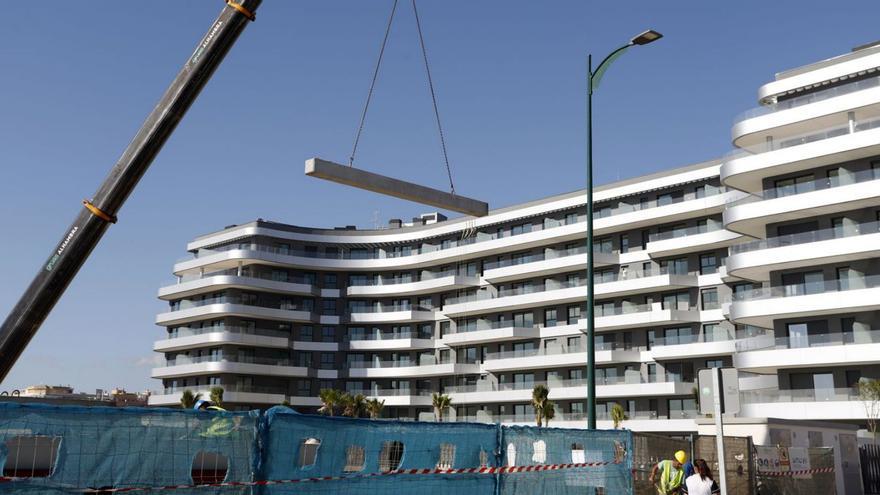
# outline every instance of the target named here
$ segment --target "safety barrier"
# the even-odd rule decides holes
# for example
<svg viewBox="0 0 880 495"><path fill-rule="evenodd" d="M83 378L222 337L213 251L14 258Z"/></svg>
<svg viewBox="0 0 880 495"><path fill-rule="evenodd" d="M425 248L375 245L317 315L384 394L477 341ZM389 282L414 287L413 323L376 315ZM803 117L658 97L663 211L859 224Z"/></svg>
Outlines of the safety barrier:
<svg viewBox="0 0 880 495"><path fill-rule="evenodd" d="M542 493L553 494L586 493L632 494L633 443L630 431L596 431L458 423L403 422L302 415L282 406L265 412L203 412L168 409L83 407L0 403L0 461L3 467L0 492L33 493L133 493L142 492L249 494L398 493L441 494L479 493L508 495Z"/></svg>

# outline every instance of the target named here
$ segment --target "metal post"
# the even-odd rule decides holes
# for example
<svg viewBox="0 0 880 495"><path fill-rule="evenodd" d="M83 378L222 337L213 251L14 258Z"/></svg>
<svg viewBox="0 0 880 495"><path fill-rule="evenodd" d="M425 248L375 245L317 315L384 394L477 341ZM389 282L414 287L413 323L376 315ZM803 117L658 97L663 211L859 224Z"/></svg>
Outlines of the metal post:
<svg viewBox="0 0 880 495"><path fill-rule="evenodd" d="M595 371L595 354L594 285L593 259L594 255L593 242L593 179L592 156L592 104L593 80L591 53L588 57L588 69L587 122L588 126L587 133L587 209L586 213L587 219L587 309L587 369L588 429L596 429L596 394Z"/></svg>
<svg viewBox="0 0 880 495"><path fill-rule="evenodd" d="M713 388L715 392L714 397L714 411L716 435L716 443L718 467L718 482L720 490L720 495L727 495L726 486L726 468L724 452L722 408L723 394L721 386L721 369L715 366L712 375Z"/></svg>

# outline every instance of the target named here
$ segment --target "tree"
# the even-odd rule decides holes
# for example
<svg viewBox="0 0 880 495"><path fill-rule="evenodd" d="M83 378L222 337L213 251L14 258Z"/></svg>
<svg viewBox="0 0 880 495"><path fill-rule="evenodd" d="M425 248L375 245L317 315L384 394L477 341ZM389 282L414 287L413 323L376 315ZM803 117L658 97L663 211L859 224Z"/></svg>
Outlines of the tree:
<svg viewBox="0 0 880 495"><path fill-rule="evenodd" d="M555 407L555 403L551 400L547 400L543 403L541 413L543 417L545 427L549 426L549 421L555 417L556 408Z"/></svg>
<svg viewBox="0 0 880 495"><path fill-rule="evenodd" d="M544 418L545 405L548 401L549 390L544 384L534 385L531 402L535 412L535 420L538 427L542 427L542 422Z"/></svg>
<svg viewBox="0 0 880 495"><path fill-rule="evenodd" d="M217 386L211 388L209 394L210 400L214 406L222 407L223 402L224 388Z"/></svg>
<svg viewBox="0 0 880 495"><path fill-rule="evenodd" d="M281 406L289 408L292 408L290 401L286 399L279 405Z"/></svg>
<svg viewBox="0 0 880 495"><path fill-rule="evenodd" d="M611 421L612 419L614 429L618 429L619 425L625 420L628 419L625 410L620 404L614 403L613 404L610 411Z"/></svg>
<svg viewBox="0 0 880 495"><path fill-rule="evenodd" d="M384 400L380 401L374 398L367 401L366 404L366 411L368 412L371 419L377 419L381 417L382 411L384 407L385 402Z"/></svg>
<svg viewBox="0 0 880 495"><path fill-rule="evenodd" d="M432 403L434 410L435 418L437 422L442 422L445 410L452 406L452 402L451 398L447 395L443 394L433 393L432 396Z"/></svg>
<svg viewBox="0 0 880 495"><path fill-rule="evenodd" d="M366 400L363 394L352 395L347 393L343 393L339 402L342 408L342 415L345 416L355 418L362 416L366 410Z"/></svg>
<svg viewBox="0 0 880 495"><path fill-rule="evenodd" d="M880 422L880 379L861 378L858 383L858 387L859 397L865 407L867 428L871 433L874 440L876 443L876 435L878 428L878 422Z"/></svg>
<svg viewBox="0 0 880 495"><path fill-rule="evenodd" d="M184 409L192 409L197 401L201 399L202 395L200 393L196 394L187 389L182 392L180 400L181 407Z"/></svg>
<svg viewBox="0 0 880 495"><path fill-rule="evenodd" d="M323 414L334 416L337 408L341 403L342 397L341 392L335 389L321 389L319 392L319 398L322 404L318 411Z"/></svg>

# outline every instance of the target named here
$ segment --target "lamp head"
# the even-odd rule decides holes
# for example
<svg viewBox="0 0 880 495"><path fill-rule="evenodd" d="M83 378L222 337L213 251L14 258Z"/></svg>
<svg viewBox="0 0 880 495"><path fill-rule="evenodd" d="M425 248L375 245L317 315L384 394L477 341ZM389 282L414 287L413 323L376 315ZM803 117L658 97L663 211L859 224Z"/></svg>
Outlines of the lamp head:
<svg viewBox="0 0 880 495"><path fill-rule="evenodd" d="M654 30L647 30L637 35L631 39L630 43L634 45L645 45L653 42L663 37L662 34Z"/></svg>

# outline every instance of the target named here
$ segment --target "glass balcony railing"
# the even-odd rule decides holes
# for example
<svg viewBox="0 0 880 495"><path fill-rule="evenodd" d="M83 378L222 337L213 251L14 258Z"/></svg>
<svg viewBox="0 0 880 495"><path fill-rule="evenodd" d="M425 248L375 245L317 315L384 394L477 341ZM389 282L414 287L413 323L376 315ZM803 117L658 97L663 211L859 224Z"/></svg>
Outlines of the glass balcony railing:
<svg viewBox="0 0 880 495"><path fill-rule="evenodd" d="M612 307L606 306L595 306L594 313L595 317L616 316L630 314L650 312L654 310L653 304L631 304L623 306L616 306Z"/></svg>
<svg viewBox="0 0 880 495"><path fill-rule="evenodd" d="M844 225L837 227L823 229L788 235L772 237L762 240L757 240L731 246L730 253L734 254L795 245L805 244L835 239L846 238L880 233L880 222L872 221L858 224Z"/></svg>
<svg viewBox="0 0 880 495"><path fill-rule="evenodd" d="M162 286L170 286L216 276L235 276L259 280L264 280L296 284L313 285L315 281L303 277L291 276L283 273L259 272L255 273L251 271L246 270L239 274L237 269L229 269L203 273L205 274L185 274L174 280L166 283Z"/></svg>
<svg viewBox="0 0 880 495"><path fill-rule="evenodd" d="M178 356L173 359L168 359L165 366L173 366L204 363L209 362L223 362L280 366L294 366L290 359L284 358L253 357L243 356L212 356L207 356L192 357L188 356Z"/></svg>
<svg viewBox="0 0 880 495"><path fill-rule="evenodd" d="M737 115L734 120L734 125L744 120L781 111L790 109L848 94L880 86L880 76L877 76L826 89L801 96L781 101L775 104L758 107L747 110Z"/></svg>
<svg viewBox="0 0 880 495"><path fill-rule="evenodd" d="M793 147L873 129L880 127L880 119L874 118L855 120L851 127L849 121L801 134L778 136L767 136L771 139L754 145L742 147L731 151L726 154L727 159L739 158L745 156L764 153Z"/></svg>
<svg viewBox="0 0 880 495"><path fill-rule="evenodd" d="M372 313L388 313L410 311L434 312L436 308L417 305L393 305L389 306L354 306L349 308L349 314Z"/></svg>
<svg viewBox="0 0 880 495"><path fill-rule="evenodd" d="M196 328L182 327L178 327L172 332L168 334L168 338L172 339L188 337L213 333L223 333L245 335L251 335L281 338L289 338L291 335L289 331L285 331L272 329L265 329L235 326L212 326L210 327Z"/></svg>
<svg viewBox="0 0 880 495"><path fill-rule="evenodd" d="M528 294L548 292L576 287L581 287L586 285L586 280L581 279L568 281L557 281L552 284L523 286L514 288L510 288L493 293L488 291L480 291L476 293L446 299L445 304L447 305L489 300Z"/></svg>
<svg viewBox="0 0 880 495"><path fill-rule="evenodd" d="M740 396L741 402L747 404L774 403L809 402L852 401L859 400L858 388L828 388L826 389L794 389L786 390L766 389L745 391L741 391Z"/></svg>
<svg viewBox="0 0 880 495"><path fill-rule="evenodd" d="M181 393L185 390L189 390L194 393L200 393L206 398L210 393L210 389L214 387L219 387L223 389L225 393L233 392L236 393L253 393L268 394L287 395L287 389L280 387L250 386L243 385L199 385L188 387L167 387L161 390L152 391L151 394L156 395L168 395Z"/></svg>
<svg viewBox="0 0 880 495"><path fill-rule="evenodd" d="M364 341L388 341L404 339L423 339L430 340L434 338L432 333L418 333L414 331L382 332L368 332L352 334L348 335L346 338L349 342Z"/></svg>
<svg viewBox="0 0 880 495"><path fill-rule="evenodd" d="M870 275L868 276L857 276L839 279L827 280L758 288L752 290L735 293L732 298L734 302L741 301L760 300L840 292L875 288L880 286L880 275Z"/></svg>
<svg viewBox="0 0 880 495"><path fill-rule="evenodd" d="M655 338L651 347L683 345L703 343L723 342L735 340L733 334L726 332L715 332L707 334L697 334L673 336L661 337Z"/></svg>
<svg viewBox="0 0 880 495"><path fill-rule="evenodd" d="M484 270L488 270L512 266L516 266L535 262L568 257L587 253L586 245L576 248L566 249L550 250L540 253L536 253L514 258L484 263Z"/></svg>
<svg viewBox="0 0 880 495"><path fill-rule="evenodd" d="M218 297L208 298L201 300L185 300L175 301L169 310L173 312L215 304L234 304L274 309L278 309L292 311L312 311L311 307L284 302L275 302L271 303L234 296L222 296Z"/></svg>
<svg viewBox="0 0 880 495"><path fill-rule="evenodd" d="M815 347L827 347L831 346L873 344L880 343L880 330L855 330L851 332L839 332L819 334L795 335L783 337L774 337L772 330L762 337L756 337L737 342L737 352L744 352L762 350L800 349Z"/></svg>
<svg viewBox="0 0 880 495"><path fill-rule="evenodd" d="M811 181L798 183L785 186L764 189L760 193L748 195L732 201L727 206L730 207L767 200L775 199L803 194L821 190L833 189L850 185L880 180L880 169L869 169L843 174L838 176L818 179ZM847 200L843 196L841 200Z"/></svg>
<svg viewBox="0 0 880 495"><path fill-rule="evenodd" d="M585 345L572 347L564 346L551 346L547 348L540 348L506 351L502 352L487 353L485 360L489 361L501 359L519 358L556 355L587 352ZM597 343L596 350L606 350L599 348L600 344ZM613 344L601 344L610 346Z"/></svg>
<svg viewBox="0 0 880 495"><path fill-rule="evenodd" d="M707 225L694 226L667 231L654 233L649 234L649 242L654 242L703 234L723 230L720 220L718 223L707 224Z"/></svg>
<svg viewBox="0 0 880 495"><path fill-rule="evenodd" d="M351 361L345 364L348 369L366 369L389 368L403 368L427 366L432 366L440 364L455 364L450 361L446 362L438 360L435 356L422 356L417 359L378 360L360 361Z"/></svg>
<svg viewBox="0 0 880 495"><path fill-rule="evenodd" d="M599 207L594 209L594 220L629 213L648 210L659 207L712 197L726 192L726 188L722 186L711 186L707 185L700 193L694 192L689 192L677 197L670 197L631 204L622 202L613 207Z"/></svg>
<svg viewBox="0 0 880 495"><path fill-rule="evenodd" d="M405 284L456 276L456 275L467 276L465 273L459 273L455 270L447 270L440 272L428 272L422 273L421 280L417 280L411 277L389 278L381 278L361 280L354 279L349 281L349 287L366 287L385 286Z"/></svg>

